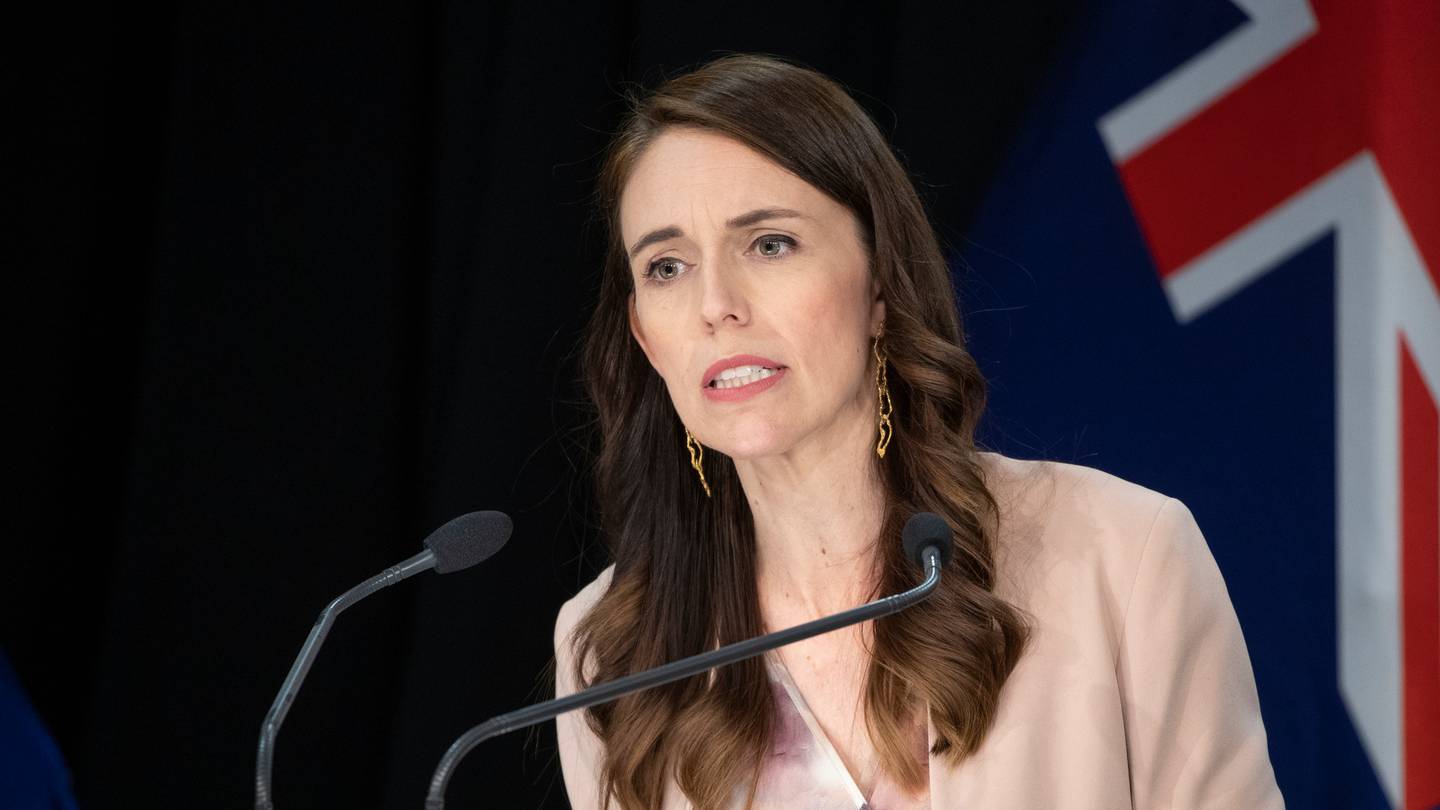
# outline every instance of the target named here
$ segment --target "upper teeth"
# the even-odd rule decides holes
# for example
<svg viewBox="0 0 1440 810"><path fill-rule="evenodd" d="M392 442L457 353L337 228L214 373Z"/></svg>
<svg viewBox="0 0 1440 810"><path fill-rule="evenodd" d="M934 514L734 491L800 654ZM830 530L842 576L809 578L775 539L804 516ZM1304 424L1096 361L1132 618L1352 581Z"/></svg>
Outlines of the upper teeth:
<svg viewBox="0 0 1440 810"><path fill-rule="evenodd" d="M762 371L767 370L774 370L758 365L744 365L726 369L719 373L715 379L720 380L728 380L758 374Z"/></svg>
<svg viewBox="0 0 1440 810"><path fill-rule="evenodd" d="M735 388L744 386L754 383L778 373L776 369L755 365L747 365L734 367L724 370L713 379L710 385L715 388Z"/></svg>

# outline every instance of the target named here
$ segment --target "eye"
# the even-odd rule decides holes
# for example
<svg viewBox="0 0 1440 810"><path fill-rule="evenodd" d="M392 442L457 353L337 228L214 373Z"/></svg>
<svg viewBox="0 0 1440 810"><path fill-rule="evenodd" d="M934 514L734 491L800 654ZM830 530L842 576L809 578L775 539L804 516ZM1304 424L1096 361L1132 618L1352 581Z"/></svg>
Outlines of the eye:
<svg viewBox="0 0 1440 810"><path fill-rule="evenodd" d="M788 247L791 252L796 248L795 240L787 236L776 234L768 234L757 239L755 243L760 254L767 258L774 258L784 255L782 248Z"/></svg>
<svg viewBox="0 0 1440 810"><path fill-rule="evenodd" d="M666 257L650 262L642 273L642 277L649 283L664 284L669 282L684 272L683 263L671 257Z"/></svg>

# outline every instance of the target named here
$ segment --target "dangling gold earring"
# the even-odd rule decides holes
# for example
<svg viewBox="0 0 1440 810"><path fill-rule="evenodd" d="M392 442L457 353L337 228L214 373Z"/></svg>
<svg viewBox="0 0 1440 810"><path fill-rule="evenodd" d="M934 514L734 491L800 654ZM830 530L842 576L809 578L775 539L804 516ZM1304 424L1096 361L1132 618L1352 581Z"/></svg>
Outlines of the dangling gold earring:
<svg viewBox="0 0 1440 810"><path fill-rule="evenodd" d="M883 459L893 432L890 418L893 407L888 389L886 369L886 357L879 346L883 332L883 326L880 332L874 337L873 350L877 364L876 380L879 405L879 438L876 448L877 455Z"/></svg>
<svg viewBox="0 0 1440 810"><path fill-rule="evenodd" d="M686 446L690 456L690 463L699 476L700 482L707 497L711 497L711 490L705 478L702 465L703 457L703 446L696 440L687 428L685 432L686 436Z"/></svg>

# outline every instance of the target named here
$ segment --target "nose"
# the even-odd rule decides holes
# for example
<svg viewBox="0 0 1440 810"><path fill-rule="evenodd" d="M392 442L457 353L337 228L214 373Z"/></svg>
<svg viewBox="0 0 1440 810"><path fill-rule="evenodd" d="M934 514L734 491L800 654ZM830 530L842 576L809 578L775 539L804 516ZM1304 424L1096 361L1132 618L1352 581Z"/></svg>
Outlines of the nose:
<svg viewBox="0 0 1440 810"><path fill-rule="evenodd" d="M740 275L740 269L723 260L711 261L700 273L700 315L706 327L713 330L727 324L734 326L747 324L750 317L748 295Z"/></svg>

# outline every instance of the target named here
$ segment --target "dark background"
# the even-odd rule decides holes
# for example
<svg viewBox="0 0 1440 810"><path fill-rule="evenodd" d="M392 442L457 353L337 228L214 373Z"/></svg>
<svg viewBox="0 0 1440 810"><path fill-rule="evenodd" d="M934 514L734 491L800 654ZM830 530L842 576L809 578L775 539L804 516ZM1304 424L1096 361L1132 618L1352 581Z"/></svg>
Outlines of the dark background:
<svg viewBox="0 0 1440 810"><path fill-rule="evenodd" d="M727 51L762 51L799 59L844 83L874 116L914 175L948 249L960 242L1030 98L1076 15L1057 3L875 4L467 3L432 1L374 4L136 4L94 11L51 6L40 23L10 33L25 48L13 74L26 110L9 165L17 315L35 323L17 345L19 527L11 547L20 564L4 586L0 641L70 764L82 807L245 807L251 802L255 738L266 709L320 608L337 593L416 551L427 530L465 510L503 508L517 524L510 545L483 566L439 580L433 573L372 597L340 618L277 742L275 798L281 807L418 807L435 761L455 736L482 719L547 695L555 610L604 563L589 507L587 414L575 378L574 350L596 284L602 235L589 200L601 150L620 117L625 86L648 85ZM488 743L465 762L449 794L457 806L565 806L551 725Z"/></svg>

